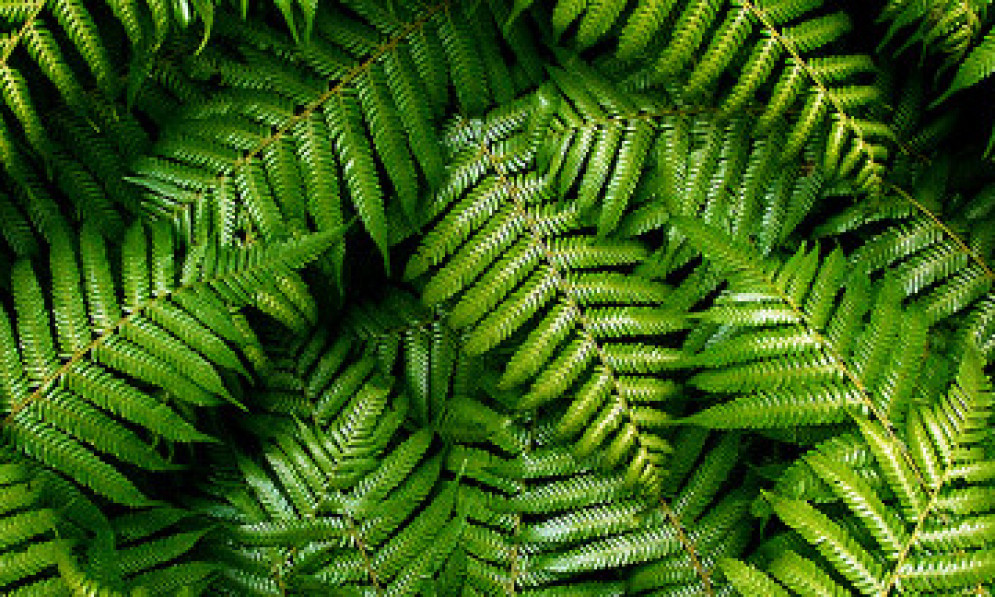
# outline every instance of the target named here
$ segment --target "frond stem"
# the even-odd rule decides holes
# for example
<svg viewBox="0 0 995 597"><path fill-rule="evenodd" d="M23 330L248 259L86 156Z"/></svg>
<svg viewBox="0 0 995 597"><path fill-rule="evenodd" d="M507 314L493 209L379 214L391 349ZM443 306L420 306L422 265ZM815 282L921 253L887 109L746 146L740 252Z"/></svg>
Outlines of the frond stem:
<svg viewBox="0 0 995 597"><path fill-rule="evenodd" d="M903 188L897 185L889 183L889 187L898 193L904 199L920 211L929 219L945 234L972 260L982 268L988 278L995 280L995 272L986 262L982 256L975 251L955 232L940 219L937 215L924 205L913 197L910 193Z"/></svg>
<svg viewBox="0 0 995 597"><path fill-rule="evenodd" d="M887 597L900 578L900 570L912 548L919 540L919 536L925 523L936 506L940 492L948 480L949 468L931 489L928 501L924 509L918 515L913 529L898 555L890 572L885 585L878 594L878 597Z"/></svg>
<svg viewBox="0 0 995 597"><path fill-rule="evenodd" d="M681 520L673 510L667 500L661 499L660 509L675 530L675 536L678 541L683 547L688 556L692 566L702 581L703 589L704 594L710 597L714 597L715 595L710 572L704 566L699 558L696 546L691 538L687 533Z"/></svg>
<svg viewBox="0 0 995 597"><path fill-rule="evenodd" d="M364 563L364 566L376 593L379 596L383 595L383 589L379 582L377 574L364 541L350 516L346 515L344 518L348 527L349 534L353 541L354 545L360 553Z"/></svg>
<svg viewBox="0 0 995 597"><path fill-rule="evenodd" d="M24 399L11 405L10 411L3 421L3 425L12 424L15 417L23 410L42 398L52 386L71 370L75 364L79 362L114 336L117 332L147 309L173 294L169 292L159 296L132 311L104 330L87 345L73 353L71 357L40 383L37 389Z"/></svg>

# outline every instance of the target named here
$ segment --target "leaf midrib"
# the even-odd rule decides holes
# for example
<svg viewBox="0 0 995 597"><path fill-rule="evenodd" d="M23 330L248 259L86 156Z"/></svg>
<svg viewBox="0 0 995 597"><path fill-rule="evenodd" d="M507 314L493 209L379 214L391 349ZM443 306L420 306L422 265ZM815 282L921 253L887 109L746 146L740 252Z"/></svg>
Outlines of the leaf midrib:
<svg viewBox="0 0 995 597"><path fill-rule="evenodd" d="M960 251L966 254L970 260L974 261L983 271L989 279L995 281L995 270L985 261L984 257L970 247L965 240L958 235L951 227L941 220L939 216L913 197L911 193L899 186L894 184L889 184L890 188L897 192L900 196L918 210L948 237L950 238Z"/></svg>

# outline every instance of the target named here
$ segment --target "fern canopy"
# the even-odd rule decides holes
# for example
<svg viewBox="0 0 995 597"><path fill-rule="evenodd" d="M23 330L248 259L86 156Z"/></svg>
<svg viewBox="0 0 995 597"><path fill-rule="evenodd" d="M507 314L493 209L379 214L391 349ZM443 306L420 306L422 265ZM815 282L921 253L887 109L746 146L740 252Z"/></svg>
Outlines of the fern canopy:
<svg viewBox="0 0 995 597"><path fill-rule="evenodd" d="M645 597L991 595L995 587L995 389L995 171L991 163L993 23L988 0L894 0L872 3L808 0L103 0L0 1L0 594L13 596L328 595L439 597Z"/></svg>

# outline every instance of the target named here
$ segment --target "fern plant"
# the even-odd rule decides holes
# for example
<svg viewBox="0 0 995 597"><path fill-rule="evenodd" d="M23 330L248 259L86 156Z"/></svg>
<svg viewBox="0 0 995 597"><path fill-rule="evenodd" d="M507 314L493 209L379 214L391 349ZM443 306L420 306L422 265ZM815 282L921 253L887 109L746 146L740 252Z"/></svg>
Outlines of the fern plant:
<svg viewBox="0 0 995 597"><path fill-rule="evenodd" d="M995 352L995 173L990 162L990 16L986 1L833 3L816 0L368 0L240 2L213 0L28 0L0 5L0 591L6 595L304 595L519 596L990 595L994 584L992 375Z"/></svg>
<svg viewBox="0 0 995 597"><path fill-rule="evenodd" d="M990 524L991 500L984 496L990 492L993 466L985 447L992 396L990 381L984 377L978 353L968 350L948 392L911 411L901 438L890 438L881 424L861 419L859 435L849 441L862 442L873 456L874 473L882 480L886 493L876 493L872 486L840 460L832 457L837 445L825 451L817 447L804 456L804 462L846 508L851 519L838 523L807 501L770 494L766 496L774 512L829 562L821 567L808 558L790 550L769 564L772 577L734 559L723 564L732 582L745 594L764 592L779 595L832 594L852 589L863 595L968 591L980 593L992 577L993 561Z"/></svg>

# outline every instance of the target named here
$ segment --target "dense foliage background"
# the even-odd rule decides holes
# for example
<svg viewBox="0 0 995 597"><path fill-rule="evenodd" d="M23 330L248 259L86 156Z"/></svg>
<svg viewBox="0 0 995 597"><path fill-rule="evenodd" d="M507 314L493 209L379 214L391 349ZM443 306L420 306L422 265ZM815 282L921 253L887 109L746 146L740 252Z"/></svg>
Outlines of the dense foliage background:
<svg viewBox="0 0 995 597"><path fill-rule="evenodd" d="M995 34L987 0L340 0L104 0L5 0L0 7L0 589L3 595L362 595L697 596L990 595L995 577L995 434L990 417L995 336L995 172L990 161Z"/></svg>

